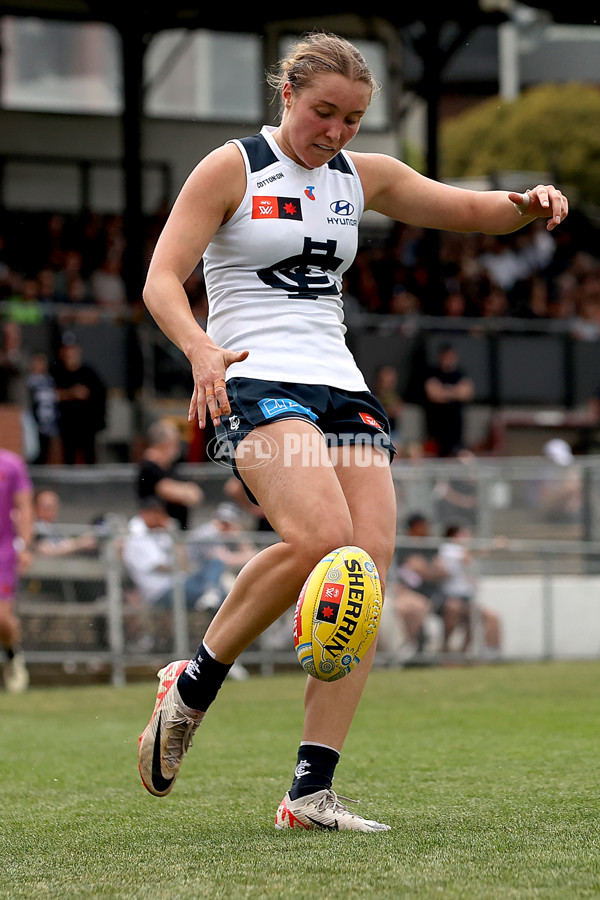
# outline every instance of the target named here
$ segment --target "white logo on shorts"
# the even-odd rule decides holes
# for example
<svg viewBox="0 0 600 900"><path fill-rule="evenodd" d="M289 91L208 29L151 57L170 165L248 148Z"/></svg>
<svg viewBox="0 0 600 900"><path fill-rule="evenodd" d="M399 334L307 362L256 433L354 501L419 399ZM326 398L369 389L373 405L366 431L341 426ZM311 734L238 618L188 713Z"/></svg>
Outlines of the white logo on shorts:
<svg viewBox="0 0 600 900"><path fill-rule="evenodd" d="M240 424L240 420L237 415L229 416L229 428L233 431L238 431Z"/></svg>

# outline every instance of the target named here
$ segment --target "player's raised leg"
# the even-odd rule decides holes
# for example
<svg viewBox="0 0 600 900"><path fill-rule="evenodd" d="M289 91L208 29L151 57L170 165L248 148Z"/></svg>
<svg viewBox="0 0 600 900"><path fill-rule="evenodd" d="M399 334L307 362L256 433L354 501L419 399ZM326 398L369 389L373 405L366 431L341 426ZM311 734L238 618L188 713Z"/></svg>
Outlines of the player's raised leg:
<svg viewBox="0 0 600 900"><path fill-rule="evenodd" d="M330 683L308 677L305 694L305 720L292 787L283 800L276 815L276 828L297 827L368 831L387 830L388 826L362 818L349 810L331 788L336 765L363 691L375 655L375 642L361 663L344 678ZM336 473L348 504L353 523L352 543L369 552L377 565L384 590L386 574L394 553L396 522L396 500L389 466L384 463L379 450L372 449L371 465L364 466L367 448L359 447L345 454L336 466Z"/></svg>
<svg viewBox="0 0 600 900"><path fill-rule="evenodd" d="M170 791L189 745L189 739L216 695L236 657L286 610L294 604L308 572L329 550L352 542L352 524L350 512L335 470L328 459L322 434L308 422L295 419L271 423L263 428L277 451L268 465L253 468L247 452L247 482L282 541L259 552L240 572L232 589L211 623L194 659L185 664L173 663L163 671L155 711L139 742L139 765L143 783L151 793L161 797ZM286 452L289 447L308 446L314 442L314 448L304 460L300 454Z"/></svg>

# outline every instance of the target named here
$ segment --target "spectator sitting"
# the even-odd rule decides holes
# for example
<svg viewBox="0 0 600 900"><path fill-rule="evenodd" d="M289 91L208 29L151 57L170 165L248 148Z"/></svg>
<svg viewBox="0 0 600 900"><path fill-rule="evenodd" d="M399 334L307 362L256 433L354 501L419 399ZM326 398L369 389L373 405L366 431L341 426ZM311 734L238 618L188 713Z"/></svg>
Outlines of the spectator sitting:
<svg viewBox="0 0 600 900"><path fill-rule="evenodd" d="M75 276L67 284L67 292L62 301L58 314L58 323L64 327L72 327L76 324L90 325L99 322L100 314L98 307L88 289L86 281L81 276Z"/></svg>
<svg viewBox="0 0 600 900"><path fill-rule="evenodd" d="M484 634L484 654L492 659L500 655L500 627L499 618L496 612L475 604L476 583L473 568L473 556L466 544L471 532L467 528L451 525L445 530L445 539L439 549L438 560L447 574L441 585L441 602L435 611L443 618L444 628L444 639L442 649L446 652L450 650L450 641L456 629L462 626L463 638L460 651L465 654L471 647L473 635L473 619L475 615L481 618Z"/></svg>
<svg viewBox="0 0 600 900"><path fill-rule="evenodd" d="M127 305L127 294L125 282L122 273L122 264L120 259L109 254L102 262L98 268L93 271L90 277L90 291L96 303L101 307L109 309L118 310Z"/></svg>
<svg viewBox="0 0 600 900"><path fill-rule="evenodd" d="M162 635L170 633L170 613L173 605L176 573L182 568L189 571L189 559L183 545L176 542L172 531L178 527L169 516L164 505L158 498L151 496L141 501L137 514L129 522L128 533L123 543L122 558L126 571L138 593L141 604L146 612L150 610L163 614L168 613L168 618L161 617L160 626ZM188 610L208 608L201 598L217 584L224 567L224 561L215 556L218 566L201 567L188 573L182 584L185 604ZM243 679L248 675L241 663L235 663L229 673L232 678ZM149 649L152 638L147 634L140 637L138 647Z"/></svg>
<svg viewBox="0 0 600 900"><path fill-rule="evenodd" d="M233 503L223 502L218 506L213 519L197 528L191 533L188 548L190 558L199 573L195 582L196 588L201 582L202 592L198 604L199 608L216 609L221 605L236 574L256 553L257 549L253 543L243 537L239 510Z"/></svg>
<svg viewBox="0 0 600 900"><path fill-rule="evenodd" d="M137 483L137 495L140 500L154 496L164 503L169 516L177 521L182 530L188 529L189 510L199 505L204 499L202 490L195 482L182 480L177 473L177 463L181 455L181 439L179 431L173 423L161 419L152 425L148 431L148 446L142 457L138 468Z"/></svg>
<svg viewBox="0 0 600 900"><path fill-rule="evenodd" d="M394 598L394 607L403 624L409 644L418 652L423 652L427 639L425 624L435 605L435 598L442 580L447 574L434 548L425 547L407 552L398 562L396 573L396 588ZM430 523L426 516L420 513L413 513L408 518L406 524L406 533L410 538L430 538Z"/></svg>
<svg viewBox="0 0 600 900"><path fill-rule="evenodd" d="M24 277L17 274L14 294L7 301L8 312L7 316L10 321L17 322L21 324L36 324L42 321L44 316L39 295L39 283L37 277Z"/></svg>
<svg viewBox="0 0 600 900"><path fill-rule="evenodd" d="M562 438L553 438L545 443L543 450L545 456L550 462L550 466L545 466L542 470L539 485L539 505L542 519L547 522L568 524L582 522L584 494L581 472L577 467L571 446Z"/></svg>
<svg viewBox="0 0 600 900"><path fill-rule="evenodd" d="M127 606L125 620L125 627L127 638L137 650L148 651L154 648L158 639L157 634L171 638L172 633L171 610L175 571L175 544L171 532L175 524L166 511L164 505L158 498L151 496L141 501L137 513L129 521L128 532L123 541L121 551L124 568L134 588L125 592ZM148 617L151 613L158 621L150 621Z"/></svg>
<svg viewBox="0 0 600 900"><path fill-rule="evenodd" d="M89 533L75 536L66 536L63 530L57 523L60 507L60 503L58 495L55 491L43 488L35 493L34 506L35 523L34 528L35 538L34 551L36 555L47 557L67 556L84 551L95 551L99 547L95 535Z"/></svg>
<svg viewBox="0 0 600 900"><path fill-rule="evenodd" d="M69 247L62 255L59 269L56 273L54 279L57 296L57 302L61 303L66 301L68 297L71 284L75 281L83 280L83 275L84 261L83 254L78 250Z"/></svg>
<svg viewBox="0 0 600 900"><path fill-rule="evenodd" d="M174 535L177 531L177 525L169 516L163 503L157 497L146 497L140 504L137 514L130 520L122 551L123 561L130 578L138 590L145 606L171 609L173 603L176 572L181 571L187 573L182 586L187 609L208 608L203 598L206 593L219 587L226 564L224 555L215 552L208 560L215 560L215 565L206 565L206 560L196 553L192 561L185 544L176 541Z"/></svg>
<svg viewBox="0 0 600 900"><path fill-rule="evenodd" d="M127 535L124 540L122 554L125 567L133 583L138 590L144 605L148 607L158 605L168 606L172 602L175 568L175 542L172 535L173 523L164 505L158 498L149 496L142 500L136 514L129 522Z"/></svg>
<svg viewBox="0 0 600 900"><path fill-rule="evenodd" d="M59 302L59 298L56 283L56 278L54 270L49 267L43 267L37 274L38 284L39 290L38 295L40 303L45 304L53 304Z"/></svg>

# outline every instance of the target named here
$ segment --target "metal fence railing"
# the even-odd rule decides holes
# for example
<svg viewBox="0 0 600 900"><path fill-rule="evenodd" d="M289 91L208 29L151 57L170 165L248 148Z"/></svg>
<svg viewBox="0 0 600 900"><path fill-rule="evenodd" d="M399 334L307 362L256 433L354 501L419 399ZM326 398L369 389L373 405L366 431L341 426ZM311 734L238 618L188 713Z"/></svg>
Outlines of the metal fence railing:
<svg viewBox="0 0 600 900"><path fill-rule="evenodd" d="M402 569L407 560L416 557L435 559L443 542L440 537L408 538L398 534L396 559L389 572L384 626L380 638L376 665L432 664L452 660L600 658L600 543L570 539L468 538L470 560L467 567L473 590L468 623L472 632L468 647L464 646L466 623L458 627L452 641L444 647L444 617L440 607L442 582L426 590L414 582L409 589L424 599L421 634L411 637L410 624L403 605L408 596ZM124 683L135 667L160 666L169 658L185 658L194 652L216 608L202 596L191 602L185 588L189 567L182 564L182 549L194 544L197 552L215 547L215 537L177 533L173 547L172 593L164 606L147 603L125 562L124 542L128 539L124 521L118 517L105 524L97 549L69 556L44 557L37 555L21 583L17 608L23 627L24 648L29 665L51 664L70 672L80 667L105 672L115 686ZM240 658L240 665L264 675L297 664L293 648L291 610L261 636ZM222 538L223 545L251 541L256 551L278 539L275 535L244 531L233 538ZM494 655L486 644L486 614L496 619L500 630L500 646ZM236 569L225 566L222 573L224 589L236 578ZM69 526L64 533L80 533L83 526Z"/></svg>
<svg viewBox="0 0 600 900"><path fill-rule="evenodd" d="M448 525L457 523L470 527L473 537L489 539L502 536L525 539L595 541L600 540L600 454L573 457L572 465L560 466L543 457L501 457L466 455L459 460L443 460L431 458L399 459L392 468L397 500L399 534L403 534L406 518L416 510L429 517L434 534L439 536ZM81 524L114 516L127 518L135 514L137 501L135 489L137 465L128 463L90 466L31 466L35 488L50 487L60 494L63 520ZM198 522L209 518L212 510L224 497L223 490L232 471L225 465L209 462L181 464L179 468L181 475L200 484L206 500L193 514Z"/></svg>

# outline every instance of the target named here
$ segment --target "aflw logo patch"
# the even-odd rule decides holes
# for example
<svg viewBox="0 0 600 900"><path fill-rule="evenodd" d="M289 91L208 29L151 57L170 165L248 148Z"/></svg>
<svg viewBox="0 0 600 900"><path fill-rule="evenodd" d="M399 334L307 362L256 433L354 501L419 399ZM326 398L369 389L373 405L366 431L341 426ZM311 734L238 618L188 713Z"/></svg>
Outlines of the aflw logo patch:
<svg viewBox="0 0 600 900"><path fill-rule="evenodd" d="M325 582L321 593L321 597L316 615L317 620L336 624L345 588L343 584L329 582Z"/></svg>
<svg viewBox="0 0 600 900"><path fill-rule="evenodd" d="M289 219L302 221L302 216L301 203L299 198L280 197L268 196L253 196L252 201L252 219Z"/></svg>

